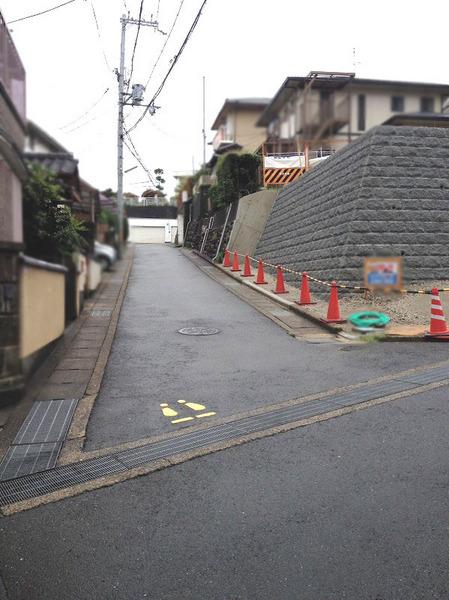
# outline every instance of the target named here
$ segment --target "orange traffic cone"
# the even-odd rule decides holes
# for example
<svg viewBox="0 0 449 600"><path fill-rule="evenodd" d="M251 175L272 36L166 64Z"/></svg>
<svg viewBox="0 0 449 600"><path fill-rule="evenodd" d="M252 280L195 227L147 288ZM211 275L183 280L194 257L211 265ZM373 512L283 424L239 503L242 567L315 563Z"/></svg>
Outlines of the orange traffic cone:
<svg viewBox="0 0 449 600"><path fill-rule="evenodd" d="M334 280L331 285L331 290L330 297L326 319L321 319L321 321L328 323L343 323L347 320L341 318L338 297L338 290L337 285Z"/></svg>
<svg viewBox="0 0 449 600"><path fill-rule="evenodd" d="M263 265L263 261L259 258L257 274L255 282L256 284L261 285L267 284L267 282L265 279L264 269Z"/></svg>
<svg viewBox="0 0 449 600"><path fill-rule="evenodd" d="M239 264L239 262L237 250L235 250L234 253L233 264L231 270L232 271L234 272L239 271L241 270Z"/></svg>
<svg viewBox="0 0 449 600"><path fill-rule="evenodd" d="M283 272L281 266L278 266L277 268L276 285L275 290L273 290L275 294L284 294L289 292L285 288Z"/></svg>
<svg viewBox="0 0 449 600"><path fill-rule="evenodd" d="M449 340L449 330L447 326L438 290L437 288L433 288L431 292L431 310L430 331L425 334L430 337L443 338Z"/></svg>
<svg viewBox="0 0 449 600"><path fill-rule="evenodd" d="M248 255L245 256L244 265L244 270L241 276L244 277L251 277L253 276L251 270L250 260Z"/></svg>
<svg viewBox="0 0 449 600"><path fill-rule="evenodd" d="M223 267L230 267L231 265L230 253L229 249L226 248L225 250L223 263Z"/></svg>
<svg viewBox="0 0 449 600"><path fill-rule="evenodd" d="M302 272L302 278L300 292L300 296L299 301L295 301L296 304L301 305L309 305L317 303L312 301L309 287L308 276L306 272Z"/></svg>

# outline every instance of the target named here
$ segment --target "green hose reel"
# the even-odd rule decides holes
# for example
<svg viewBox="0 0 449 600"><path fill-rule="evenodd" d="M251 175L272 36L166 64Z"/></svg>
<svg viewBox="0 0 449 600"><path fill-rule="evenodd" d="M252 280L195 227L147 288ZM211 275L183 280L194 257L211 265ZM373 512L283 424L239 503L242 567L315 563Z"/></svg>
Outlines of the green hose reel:
<svg viewBox="0 0 449 600"><path fill-rule="evenodd" d="M353 325L358 329L363 330L372 330L376 328L381 328L386 326L390 322L390 318L386 314L374 311L363 311L352 314L348 318L349 322Z"/></svg>

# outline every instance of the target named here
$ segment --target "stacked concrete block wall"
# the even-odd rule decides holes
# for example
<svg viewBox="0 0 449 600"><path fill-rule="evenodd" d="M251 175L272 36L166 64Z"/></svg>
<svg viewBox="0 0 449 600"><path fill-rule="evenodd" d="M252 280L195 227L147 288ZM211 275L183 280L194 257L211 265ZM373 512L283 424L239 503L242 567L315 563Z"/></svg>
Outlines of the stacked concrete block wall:
<svg viewBox="0 0 449 600"><path fill-rule="evenodd" d="M272 263L281 264L299 271L306 271L315 276L329 281L333 279L350 284L361 284L363 280L363 264L365 256L403 256L405 282L449 279L449 129L428 127L410 127L378 126L281 191L273 207L256 251L257 255Z"/></svg>

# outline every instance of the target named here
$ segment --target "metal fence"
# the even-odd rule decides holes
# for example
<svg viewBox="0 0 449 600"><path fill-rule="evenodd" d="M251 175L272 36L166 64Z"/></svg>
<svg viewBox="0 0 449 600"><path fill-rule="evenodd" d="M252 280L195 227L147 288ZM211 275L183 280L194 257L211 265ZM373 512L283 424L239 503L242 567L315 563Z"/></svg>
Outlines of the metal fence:
<svg viewBox="0 0 449 600"><path fill-rule="evenodd" d="M234 221L237 213L238 205L238 201L234 202L211 213L206 216L191 222L186 236L185 245L196 250L212 259L219 256L224 250L228 242Z"/></svg>

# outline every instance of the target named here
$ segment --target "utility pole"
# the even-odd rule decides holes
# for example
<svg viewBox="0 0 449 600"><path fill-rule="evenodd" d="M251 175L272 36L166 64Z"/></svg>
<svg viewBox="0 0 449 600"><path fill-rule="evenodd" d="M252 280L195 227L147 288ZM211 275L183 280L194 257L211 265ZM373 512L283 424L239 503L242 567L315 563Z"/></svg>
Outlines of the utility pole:
<svg viewBox="0 0 449 600"><path fill-rule="evenodd" d="M120 65L118 75L118 122L117 145L117 199L119 227L119 244L120 254L122 253L123 233L124 204L123 197L123 138L124 120L123 116L124 108L124 71L125 49L126 17L124 14L121 19L121 33L120 56Z"/></svg>
<svg viewBox="0 0 449 600"><path fill-rule="evenodd" d="M203 76L203 127L202 131L203 141L203 169L205 168L206 164L206 140L205 119L205 76Z"/></svg>
<svg viewBox="0 0 449 600"><path fill-rule="evenodd" d="M133 92L125 98L125 49L126 27L129 24L141 26L149 26L158 31L164 35L167 35L160 30L158 21L148 21L141 19L131 18L128 12L128 16L122 14L121 21L120 65L116 73L118 81L118 119L117 142L117 197L119 228L119 241L120 255L122 250L123 236L124 203L123 194L123 156L124 134L124 105L138 106L141 105L144 86L138 84L132 87ZM131 82L127 82L127 89L128 89ZM132 102L127 102L130 98Z"/></svg>

